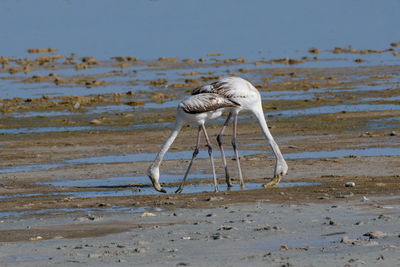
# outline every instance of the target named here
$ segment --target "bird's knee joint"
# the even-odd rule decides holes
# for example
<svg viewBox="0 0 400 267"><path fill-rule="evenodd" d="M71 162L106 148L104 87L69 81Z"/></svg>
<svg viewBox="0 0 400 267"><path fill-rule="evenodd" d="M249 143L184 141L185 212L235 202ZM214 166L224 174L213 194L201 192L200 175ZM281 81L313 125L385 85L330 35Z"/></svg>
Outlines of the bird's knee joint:
<svg viewBox="0 0 400 267"><path fill-rule="evenodd" d="M212 147L210 146L208 146L208 154L211 155L212 153Z"/></svg>
<svg viewBox="0 0 400 267"><path fill-rule="evenodd" d="M199 150L200 149L196 148L193 153L193 157L196 157L198 155L199 151Z"/></svg>
<svg viewBox="0 0 400 267"><path fill-rule="evenodd" d="M221 135L218 135L216 139L219 146L223 145L222 144L222 139Z"/></svg>
<svg viewBox="0 0 400 267"><path fill-rule="evenodd" d="M232 139L232 145L234 149L237 149L236 139Z"/></svg>

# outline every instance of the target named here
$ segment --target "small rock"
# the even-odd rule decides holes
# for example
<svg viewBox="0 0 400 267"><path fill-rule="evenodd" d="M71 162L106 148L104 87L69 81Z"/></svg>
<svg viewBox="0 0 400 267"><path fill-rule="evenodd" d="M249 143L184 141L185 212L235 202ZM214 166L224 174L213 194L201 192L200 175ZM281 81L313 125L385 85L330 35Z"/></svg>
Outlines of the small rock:
<svg viewBox="0 0 400 267"><path fill-rule="evenodd" d="M231 229L237 230L237 228L229 225L221 225L221 227L217 230L233 230Z"/></svg>
<svg viewBox="0 0 400 267"><path fill-rule="evenodd" d="M366 201L370 201L368 200L370 199L365 196L364 195L361 201L365 202Z"/></svg>
<svg viewBox="0 0 400 267"><path fill-rule="evenodd" d="M140 215L143 217L152 217L157 216L153 213L147 212L145 212Z"/></svg>
<svg viewBox="0 0 400 267"><path fill-rule="evenodd" d="M100 220L101 217L91 214L88 214L87 217L89 220L94 221Z"/></svg>
<svg viewBox="0 0 400 267"><path fill-rule="evenodd" d="M347 236L343 236L340 242L346 244L353 244L356 240L349 239L349 237Z"/></svg>
<svg viewBox="0 0 400 267"><path fill-rule="evenodd" d="M355 195L351 192L348 193L350 194L345 195L347 194L340 194L334 196L337 198L348 198L353 196Z"/></svg>
<svg viewBox="0 0 400 267"><path fill-rule="evenodd" d="M99 254L93 253L89 253L88 256L88 258L99 258L102 256Z"/></svg>
<svg viewBox="0 0 400 267"><path fill-rule="evenodd" d="M149 241L141 240L143 241L138 241L137 240L136 245L145 246L150 244L150 242Z"/></svg>
<svg viewBox="0 0 400 267"><path fill-rule="evenodd" d="M261 227L255 228L255 231L282 231L283 229L283 228L279 226L274 226L266 225Z"/></svg>
<svg viewBox="0 0 400 267"><path fill-rule="evenodd" d="M388 234L386 233L384 233L378 230L373 230L375 231L368 232L363 235L364 236L366 236L370 238L371 239L378 239L383 238L388 236Z"/></svg>
<svg viewBox="0 0 400 267"><path fill-rule="evenodd" d="M94 119L90 121L91 124L98 125L102 124L102 121L97 119Z"/></svg>
<svg viewBox="0 0 400 267"><path fill-rule="evenodd" d="M185 262L180 262L175 265L177 266L189 266L192 264Z"/></svg>
<svg viewBox="0 0 400 267"><path fill-rule="evenodd" d="M399 134L397 132L393 131L388 135L393 136L398 136Z"/></svg>
<svg viewBox="0 0 400 267"><path fill-rule="evenodd" d="M355 183L353 182L346 182L345 185L345 187L355 187Z"/></svg>
<svg viewBox="0 0 400 267"><path fill-rule="evenodd" d="M221 197L210 197L205 200L207 201L217 201L222 200L225 198Z"/></svg>
<svg viewBox="0 0 400 267"><path fill-rule="evenodd" d="M387 215L382 214L377 217L379 218L377 219L386 221L390 221L394 218L392 216L388 215Z"/></svg>
<svg viewBox="0 0 400 267"><path fill-rule="evenodd" d="M147 250L144 248L138 247L134 249L134 252L139 253L143 253Z"/></svg>
<svg viewBox="0 0 400 267"><path fill-rule="evenodd" d="M36 241L41 240L44 238L40 236L35 236L37 237L32 237L28 239L31 241Z"/></svg>

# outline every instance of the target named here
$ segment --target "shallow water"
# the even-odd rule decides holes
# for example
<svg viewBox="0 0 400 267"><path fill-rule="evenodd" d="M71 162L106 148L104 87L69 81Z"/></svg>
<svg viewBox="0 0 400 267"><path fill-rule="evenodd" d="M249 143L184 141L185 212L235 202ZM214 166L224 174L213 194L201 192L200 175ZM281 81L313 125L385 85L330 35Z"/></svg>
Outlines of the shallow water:
<svg viewBox="0 0 400 267"><path fill-rule="evenodd" d="M335 46L346 47L350 45L357 49L376 49L383 50L389 48L391 42L395 42L400 22L397 17L400 12L400 3L395 0L389 0L381 3L371 0L362 2L341 0L324 3L314 0L289 3L257 1L251 3L241 0L230 1L222 0L217 2L209 0L200 2L172 0L167 3L163 1L119 1L117 5L105 0L63 1L42 0L39 5L28 0L0 1L0 23L7 26L7 30L1 32L0 56L36 59L42 54L27 54L27 48L52 47L59 50L55 53L67 56L74 52L79 57L92 56L106 63L85 70L77 71L62 65L54 70L40 69L27 74L19 74L23 79L35 75L47 75L52 72L62 76L108 74L115 70L120 71L115 61L109 59L115 56L131 56L146 60L156 60L162 56L197 59L204 56L209 64L220 58L220 60L243 57L252 62L257 60L289 57L298 59L305 55L311 58L316 55L308 53L309 48L316 47L322 50L317 61L311 60L297 66L300 67L319 67L358 66L354 59L362 57L367 65L398 64L398 60L389 52L377 54L334 54L330 52ZM115 77L103 77L99 79L110 82L110 86L97 86L89 89L81 86L60 87L48 82L39 84L23 84L8 80L0 79L0 98L20 97L25 98L45 95L77 95L100 94L134 90L149 90L149 85L140 81L155 79L161 76L176 82L188 69L184 67L177 69L168 69L134 64ZM226 69L250 68L268 68L269 65L255 66L247 63L230 66L215 67L203 66L196 67L196 71L205 72L212 71L216 75L226 75ZM139 86L131 86L126 82L139 79ZM211 53L223 53L222 56L206 56ZM9 73L0 73L0 77L10 77ZM240 21L230 14L240 14ZM247 73L245 77L254 79L253 74ZM308 16L307 10L312 10L313 16ZM288 66L277 62L276 66Z"/></svg>
<svg viewBox="0 0 400 267"><path fill-rule="evenodd" d="M377 148L355 149L345 149L329 151L320 151L308 152L308 151L297 153L287 153L283 155L287 159L313 158L323 158L344 157L353 155L360 156L400 156L400 148L385 147L381 148Z"/></svg>
<svg viewBox="0 0 400 267"><path fill-rule="evenodd" d="M39 170L43 170L47 169L80 164L96 164L103 163L101 164L114 163L136 162L153 161L157 155L154 153L136 153L134 154L120 154L101 156L94 157L80 158L72 160L67 160L60 162L50 163L46 164L24 165L2 168L0 168L0 173L18 172ZM192 156L193 151L177 151L173 152L171 151L166 154L164 158L165 160L190 159ZM263 151L253 150L241 150L239 155L252 155L256 154L263 153ZM196 158L207 158L209 157L207 152L201 149L199 153ZM233 150L225 150L225 156L229 157L235 156ZM220 156L219 150L215 149L213 153L215 158Z"/></svg>
<svg viewBox="0 0 400 267"><path fill-rule="evenodd" d="M113 186L104 183L104 179L99 179L97 183L92 179L79 181L73 180L66 180L42 183L37 183L41 185L75 187L84 188L88 190L82 191L59 192L49 193L22 194L6 195L0 196L0 199L18 198L27 197L25 198L33 197L37 198L41 196L49 197L50 196L56 196L60 198L71 197L79 198L96 197L119 197L126 196L149 195L154 195L159 194L150 183L148 185L149 179L147 178L146 184L138 185L129 185L134 181L136 181L136 177L131 177L131 179L126 179L126 183ZM183 189L182 193L193 193L214 192L214 186L211 178L209 183L204 183L186 184ZM219 184L219 189L222 191L234 191L243 190L262 189L263 183L247 182L244 189L241 189L239 184L235 184L228 190L226 184ZM321 183L313 182L281 182L276 186L279 188L310 186L318 185ZM174 193L178 186L171 186L164 183L163 188L167 190L167 193ZM93 189L105 188L103 190L93 190ZM88 184L90 186L78 186ZM111 189L115 187L115 191ZM40 212L46 213L44 210Z"/></svg>
<svg viewBox="0 0 400 267"><path fill-rule="evenodd" d="M74 197L95 197L118 196L127 196L144 195L148 195L159 194L153 187L152 185L148 184L146 185L137 187L132 189L113 191L89 191L71 192ZM212 192L215 190L210 178L210 183L190 184L186 184L183 189L182 193L187 193L185 194L194 193ZM319 183L293 182L282 182L277 185L278 189L279 188L302 186L307 186L318 185ZM244 190L261 189L264 183L260 183L248 182L245 186ZM178 188L178 186L162 186L168 193L174 193ZM234 184L229 191L236 191L241 190L239 184ZM228 191L226 184L219 184L218 186L220 191Z"/></svg>
<svg viewBox="0 0 400 267"><path fill-rule="evenodd" d="M84 158L80 158L72 160L67 160L59 162L43 164L23 165L0 168L0 173L8 173L43 170L80 164L101 164L135 162L149 162L154 160L156 154L150 153L138 153L134 154L119 154ZM364 156L400 156L400 148L385 147L383 148L349 149L345 149L330 151L321 151L293 153L287 153L283 156L288 159L311 158L324 158L341 157L353 155ZM164 160L169 160L190 159L192 155L193 151L175 151L166 153ZM239 150L240 156L244 156L260 154L265 154L269 157L273 157L269 151L253 150ZM209 158L208 153L201 149L197 157L198 158ZM231 157L235 156L233 150L225 150L226 156ZM220 150L214 149L214 158L220 157Z"/></svg>
<svg viewBox="0 0 400 267"><path fill-rule="evenodd" d="M107 212L133 213L132 212L138 213L147 211L152 209L148 207L126 208L122 208L112 207L110 208L103 208L99 209L87 208L75 208L53 209L46 209L27 211L14 211L0 212L0 219L9 218L17 218L30 215L38 215L42 214L51 215L64 215L67 213L74 213L78 212L80 213L84 212L84 213Z"/></svg>
<svg viewBox="0 0 400 267"><path fill-rule="evenodd" d="M392 104L356 104L354 105L339 105L329 106L331 105L325 106L313 107L309 108L292 110L287 110L271 111L265 114L268 115L277 115L285 117L293 117L307 115L323 114L332 113L337 113L345 111L348 112L352 112L375 111L398 110L400 110L400 105Z"/></svg>
<svg viewBox="0 0 400 267"><path fill-rule="evenodd" d="M71 1L57 1L45 0L37 4L28 0L19 1L2 1L0 5L0 24L10 26L1 33L1 50L4 56L26 56L26 49L40 47L56 47L62 54L77 53L81 56L91 55L105 59L114 56L128 55L143 58L156 58L162 56L172 56L197 58L210 53L221 52L231 57L243 56L248 57L293 56L297 50L303 51L314 46L325 49L352 44L354 47L383 49L387 47L397 33L400 23L397 17L400 12L400 3L395 0L380 2L369 0L363 2L342 0L325 3L315 0L286 3L280 2L255 1L250 4L246 1L186 1L172 0L167 2L161 1L120 1L116 4L105 0ZM240 21L232 14L240 14ZM308 16L311 9L313 16Z"/></svg>

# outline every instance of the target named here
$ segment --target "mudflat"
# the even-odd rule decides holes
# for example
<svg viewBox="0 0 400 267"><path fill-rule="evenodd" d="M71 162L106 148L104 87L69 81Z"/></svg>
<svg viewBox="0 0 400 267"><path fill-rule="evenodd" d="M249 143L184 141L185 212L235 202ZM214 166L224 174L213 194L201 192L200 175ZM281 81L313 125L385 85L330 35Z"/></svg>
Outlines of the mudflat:
<svg viewBox="0 0 400 267"><path fill-rule="evenodd" d="M336 58L321 59L309 57L262 60L250 62L243 58L229 59L216 55L201 59L161 58L150 62L128 57L116 57L106 61L57 55L55 50L35 51L50 54L33 60L1 58L1 81L15 87L28 85L24 95L0 98L0 261L2 266L156 265L177 266L242 266L246 264L257 266L379 265L394 266L399 263L400 235L400 188L399 65L369 65L360 60L349 66L329 68L317 64L340 60ZM145 173L172 128L177 103L195 87L226 75L238 75L250 80L260 91L268 125L289 166L289 172L277 187L263 188L264 184L272 179L275 160L252 114L241 114L238 131L239 152L246 185L244 190L239 189L235 162L230 146L232 127L228 127L223 141L228 154L228 165L235 185L231 190L225 189L222 162L217 152L215 157L221 192L214 194L208 156L204 150L195 161L188 183L181 194L174 194L189 162L195 143L196 129L187 126L183 129L162 164L160 181L169 192L164 195L155 191ZM335 56L352 53L361 59L371 53L389 53L394 51L350 51L338 48L330 53ZM218 146L215 139L224 120L218 120L206 126L216 151Z"/></svg>

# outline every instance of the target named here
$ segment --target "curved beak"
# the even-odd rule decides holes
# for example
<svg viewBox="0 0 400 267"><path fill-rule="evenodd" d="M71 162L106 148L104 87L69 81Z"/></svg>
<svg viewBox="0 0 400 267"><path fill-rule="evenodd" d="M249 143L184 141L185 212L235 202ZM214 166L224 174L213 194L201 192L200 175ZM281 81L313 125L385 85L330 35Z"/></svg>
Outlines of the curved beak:
<svg viewBox="0 0 400 267"><path fill-rule="evenodd" d="M151 181L153 182L153 186L158 192L167 193L165 189L163 189L161 185L160 185L158 181L157 182L155 181Z"/></svg>

